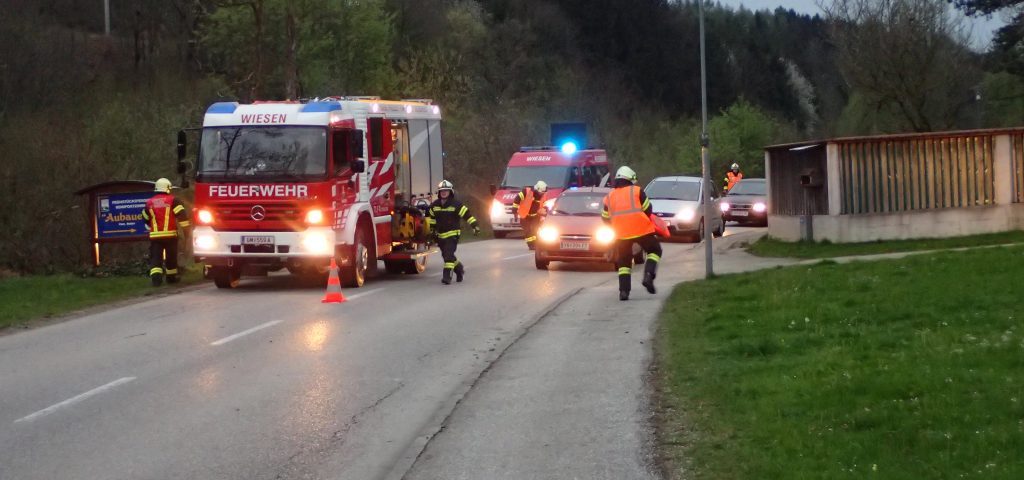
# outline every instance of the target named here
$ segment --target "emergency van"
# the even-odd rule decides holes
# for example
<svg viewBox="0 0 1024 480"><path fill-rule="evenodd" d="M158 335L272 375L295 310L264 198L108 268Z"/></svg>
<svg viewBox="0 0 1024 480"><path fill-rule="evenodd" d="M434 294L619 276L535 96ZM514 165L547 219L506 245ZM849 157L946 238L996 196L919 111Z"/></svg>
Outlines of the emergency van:
<svg viewBox="0 0 1024 480"><path fill-rule="evenodd" d="M503 238L512 232L518 232L521 228L520 219L512 205L516 197L524 186L533 187L537 181L544 181L549 187L546 197L545 205L549 209L561 192L568 188L601 186L607 178L609 170L606 151L599 149L592 149L569 151L555 147L523 147L511 156L504 177L499 186L492 186L493 201L490 210L491 225L496 237Z"/></svg>
<svg viewBox="0 0 1024 480"><path fill-rule="evenodd" d="M430 247L425 225L425 210L436 196L436 186L443 178L440 108L428 100L387 101L374 97L330 97L303 101L236 103L214 103L206 111L198 143L195 170L193 253L219 288L235 288L243 274L260 275L284 268L297 275L324 276L333 257L338 263L341 282L346 287L361 287L382 260L388 273L422 273ZM179 172L185 172L185 131L179 132Z"/></svg>

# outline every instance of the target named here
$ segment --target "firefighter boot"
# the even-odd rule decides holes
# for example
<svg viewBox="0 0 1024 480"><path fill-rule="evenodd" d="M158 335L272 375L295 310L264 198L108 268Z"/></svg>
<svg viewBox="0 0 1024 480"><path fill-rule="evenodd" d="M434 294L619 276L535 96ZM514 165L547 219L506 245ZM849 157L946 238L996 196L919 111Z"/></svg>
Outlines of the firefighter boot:
<svg viewBox="0 0 1024 480"><path fill-rule="evenodd" d="M448 268L444 268L442 274L442 283L448 286L451 282L452 269Z"/></svg>
<svg viewBox="0 0 1024 480"><path fill-rule="evenodd" d="M460 262L455 266L454 271L456 278L456 282L462 282L463 280L464 274L465 272L463 264Z"/></svg>
<svg viewBox="0 0 1024 480"><path fill-rule="evenodd" d="M619 297L620 301L624 301L628 300L631 288L631 275L628 273L622 273L620 268L620 273L618 278L619 284Z"/></svg>
<svg viewBox="0 0 1024 480"><path fill-rule="evenodd" d="M649 293L654 294L656 293L656 289L654 284L654 280L656 276L657 262L655 262L648 260L645 265L645 271L643 280L642 285L646 288Z"/></svg>
<svg viewBox="0 0 1024 480"><path fill-rule="evenodd" d="M163 278L163 277L162 273L154 273L150 275L150 276L152 284L153 287L157 287L161 286Z"/></svg>
<svg viewBox="0 0 1024 480"><path fill-rule="evenodd" d="M166 280L168 284L174 284L179 283L180 278L176 275L167 275Z"/></svg>

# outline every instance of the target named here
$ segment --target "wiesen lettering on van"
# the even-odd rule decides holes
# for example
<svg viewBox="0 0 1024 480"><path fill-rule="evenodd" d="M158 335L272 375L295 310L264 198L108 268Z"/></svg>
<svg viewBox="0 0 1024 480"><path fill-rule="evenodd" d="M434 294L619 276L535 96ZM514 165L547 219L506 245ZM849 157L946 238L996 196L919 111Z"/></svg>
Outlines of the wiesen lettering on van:
<svg viewBox="0 0 1024 480"><path fill-rule="evenodd" d="M534 156L528 156L526 159L527 162L549 162L553 159L552 158L551 156L541 155L538 155Z"/></svg>
<svg viewBox="0 0 1024 480"><path fill-rule="evenodd" d="M302 198L308 196L308 185L292 185L278 184L268 185L246 184L244 185L209 185L209 197L216 197L244 198L249 197L287 197Z"/></svg>
<svg viewBox="0 0 1024 480"><path fill-rule="evenodd" d="M249 124L271 124L286 123L287 115L285 114L241 114L242 123Z"/></svg>

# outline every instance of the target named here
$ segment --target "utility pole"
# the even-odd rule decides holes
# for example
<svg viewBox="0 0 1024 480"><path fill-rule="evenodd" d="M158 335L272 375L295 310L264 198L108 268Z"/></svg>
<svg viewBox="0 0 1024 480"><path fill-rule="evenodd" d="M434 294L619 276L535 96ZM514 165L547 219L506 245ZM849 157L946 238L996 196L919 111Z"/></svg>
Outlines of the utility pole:
<svg viewBox="0 0 1024 480"><path fill-rule="evenodd" d="M703 176L702 199L702 216L704 224L702 235L705 243L705 256L706 278L714 277L712 239L711 228L708 222L712 217L710 197L711 193L707 188L714 188L711 179L711 168L708 150L710 143L707 127L707 103L706 80L705 39L704 14L704 0L698 0L699 13L700 52L701 74L702 129L700 140Z"/></svg>
<svg viewBox="0 0 1024 480"><path fill-rule="evenodd" d="M110 0L104 0L104 9L105 31L105 35L110 36L110 8L109 4Z"/></svg>

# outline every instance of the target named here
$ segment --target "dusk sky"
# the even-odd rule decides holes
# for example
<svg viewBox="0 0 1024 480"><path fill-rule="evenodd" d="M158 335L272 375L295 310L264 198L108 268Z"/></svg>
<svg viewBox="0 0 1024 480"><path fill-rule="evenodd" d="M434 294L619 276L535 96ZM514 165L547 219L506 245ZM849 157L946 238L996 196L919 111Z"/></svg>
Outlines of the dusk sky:
<svg viewBox="0 0 1024 480"><path fill-rule="evenodd" d="M724 5L728 5L736 7L742 5L751 10L761 10L765 9L772 10L779 6L792 9L797 12L811 14L822 13L820 8L816 4L815 0L718 0ZM972 36L975 49L985 50L992 37L994 31L1005 24L998 14L989 19L984 18L968 19L972 28Z"/></svg>

